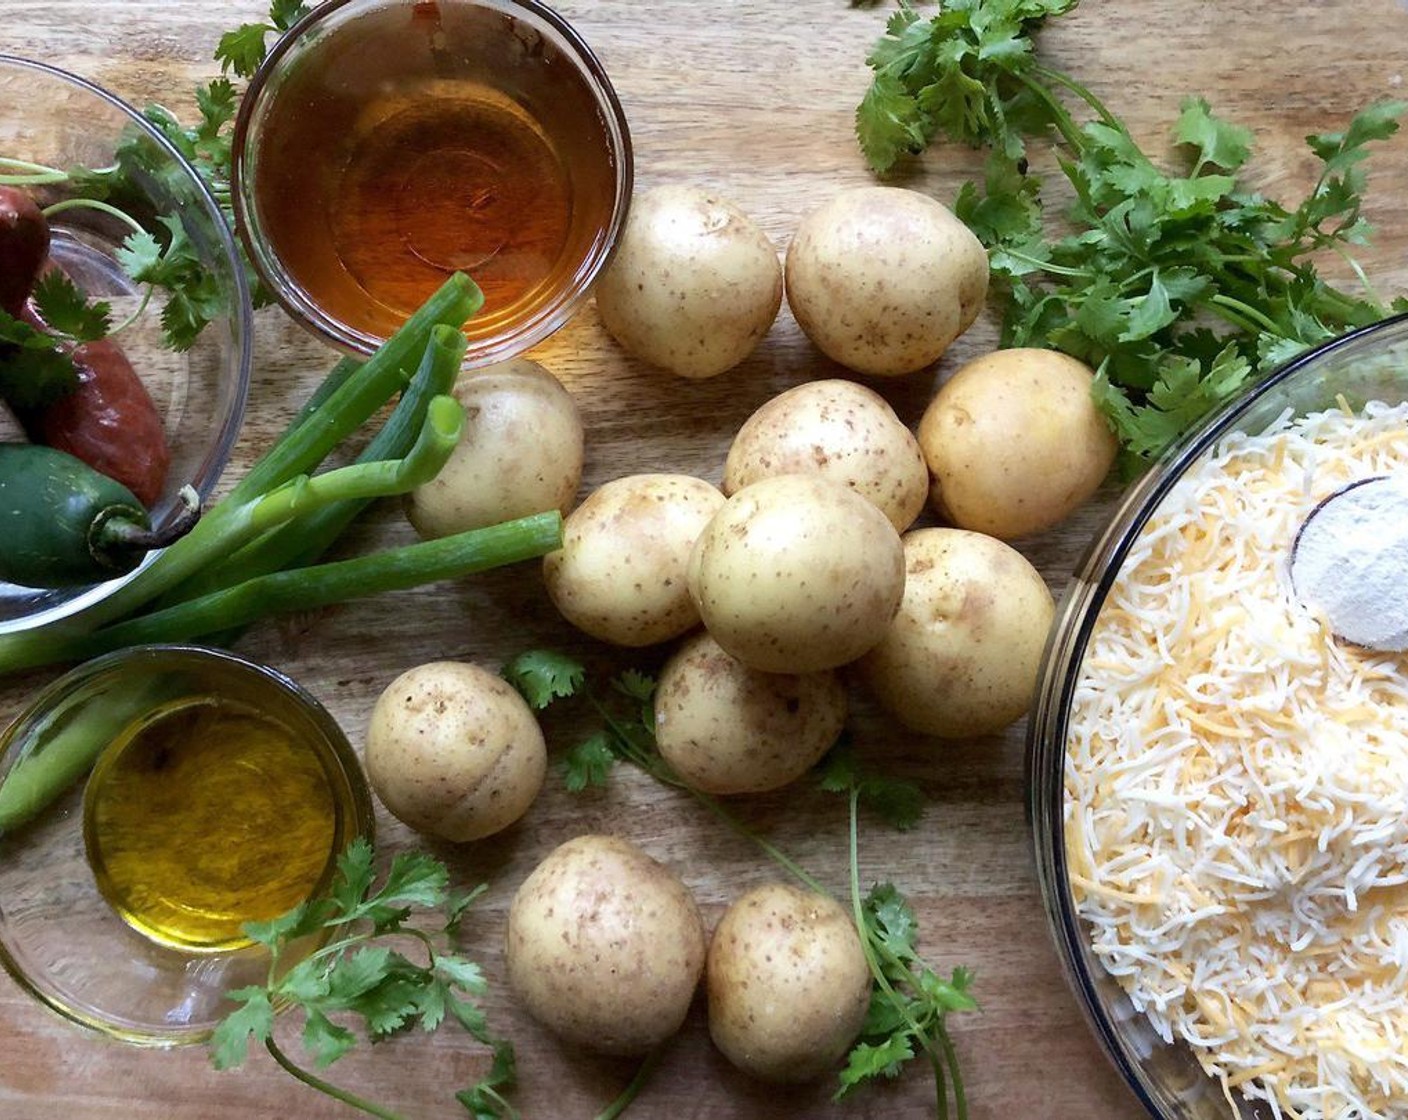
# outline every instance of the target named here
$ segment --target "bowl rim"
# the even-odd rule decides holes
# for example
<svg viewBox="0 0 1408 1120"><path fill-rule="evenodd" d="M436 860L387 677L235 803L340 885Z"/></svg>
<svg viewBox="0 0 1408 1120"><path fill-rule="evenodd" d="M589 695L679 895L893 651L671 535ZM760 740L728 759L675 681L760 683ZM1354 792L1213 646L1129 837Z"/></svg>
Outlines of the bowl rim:
<svg viewBox="0 0 1408 1120"><path fill-rule="evenodd" d="M560 298L544 305L514 331L471 342L461 367L476 368L522 355L560 329L586 300L595 281L614 259L629 212L634 188L634 146L626 113L605 66L574 25L542 0L454 0L452 2L537 19L562 40L564 51L595 96L597 111L605 127L616 180L610 223L601 231L589 255L576 268L573 281ZM287 314L327 344L354 357L367 357L383 340L339 322L311 300L284 267L270 241L259 232L246 156L252 123L282 62L310 32L315 32L324 21L348 7L413 6L416 0L323 0L275 40L248 83L236 115L232 144L231 196L236 232L257 274Z"/></svg>
<svg viewBox="0 0 1408 1120"><path fill-rule="evenodd" d="M128 102L86 78L51 64L0 51L0 68L13 67L42 74L75 87L113 107L180 168L195 190L195 199L211 222L221 255L229 262L233 285L233 305L229 317L230 338L237 355L234 384L229 388L230 408L197 470L194 484L203 504L211 497L224 474L244 422L252 374L254 334L252 299L242 257L231 226L203 178L157 127ZM135 570L116 579L94 584L51 606L0 625L0 634L28 631L74 616L106 598L157 558L151 552Z"/></svg>
<svg viewBox="0 0 1408 1120"><path fill-rule="evenodd" d="M26 728L36 723L74 691L108 675L127 671L134 665L174 661L177 665L195 662L246 675L285 694L300 707L326 741L329 757L334 760L350 791L347 842L359 837L375 841L376 815L369 783L351 738L326 706L303 685L276 667L221 648L191 643L151 643L114 650L76 665L32 695L28 703L0 733L0 785L8 776L12 751L24 745ZM101 1013L69 1004L56 993L38 982L10 950L4 922L0 922L0 966L30 998L66 1020L111 1039L141 1047L167 1048L202 1043L209 1039L215 1027L202 1025L142 1028L105 1019ZM244 947L210 955L206 959L250 954L256 947ZM340 852L333 853L319 890L326 890ZM74 784L86 783L86 772Z"/></svg>
<svg viewBox="0 0 1408 1120"><path fill-rule="evenodd" d="M1105 1002L1098 996L1085 933L1070 896L1064 825L1064 767L1069 710L1082 660L1102 606L1142 528L1188 469L1251 411L1298 373L1341 351L1353 349L1385 333L1408 340L1408 311L1359 327L1305 350L1217 409L1168 449L1125 493L1076 566L1061 599L1044 652L1025 744L1027 815L1042 902L1062 972L1102 1050L1153 1120L1166 1120L1138 1056L1119 1031Z"/></svg>

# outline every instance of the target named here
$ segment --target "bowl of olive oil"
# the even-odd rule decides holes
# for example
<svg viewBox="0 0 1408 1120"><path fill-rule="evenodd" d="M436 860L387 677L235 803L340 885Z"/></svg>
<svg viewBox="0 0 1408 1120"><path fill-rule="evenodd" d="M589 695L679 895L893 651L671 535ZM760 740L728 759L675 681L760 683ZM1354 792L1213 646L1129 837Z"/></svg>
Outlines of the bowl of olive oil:
<svg viewBox="0 0 1408 1120"><path fill-rule="evenodd" d="M203 1041L231 1008L225 992L263 979L269 966L265 950L245 933L246 923L270 921L328 888L340 853L355 837L371 837L374 818L370 795L354 751L330 714L296 683L276 671L225 652L193 646L149 646L112 653L79 667L41 692L0 738L0 962L27 991L68 1019L131 1043L164 1046Z"/></svg>
<svg viewBox="0 0 1408 1120"><path fill-rule="evenodd" d="M629 202L634 168L626 115L602 65L574 27L538 0L328 0L283 36L265 58L242 100L234 141L233 198L238 229L256 269L288 312L334 345L355 353L368 353L455 270L470 274L486 295L483 310L466 325L468 365L488 364L521 353L565 323L613 253Z"/></svg>

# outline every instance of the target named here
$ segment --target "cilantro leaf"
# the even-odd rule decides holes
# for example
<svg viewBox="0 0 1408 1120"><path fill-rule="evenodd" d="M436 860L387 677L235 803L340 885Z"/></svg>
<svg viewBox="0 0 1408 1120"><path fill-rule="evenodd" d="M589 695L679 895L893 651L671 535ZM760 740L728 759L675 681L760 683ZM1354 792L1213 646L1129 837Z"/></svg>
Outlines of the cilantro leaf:
<svg viewBox="0 0 1408 1120"><path fill-rule="evenodd" d="M307 1012L302 1037L303 1045L313 1057L315 1067L326 1068L356 1046L356 1036L351 1030L334 1023L321 1012L314 1009Z"/></svg>
<svg viewBox="0 0 1408 1120"><path fill-rule="evenodd" d="M511 1047L500 1045L494 1048L492 1064L486 1076L469 1088L456 1093L456 1098L474 1120L495 1120L513 1114L502 1095L514 1087L517 1079L516 1060L514 1052Z"/></svg>
<svg viewBox="0 0 1408 1120"><path fill-rule="evenodd" d="M78 387L78 375L73 360L58 348L51 336L28 323L0 310L0 398L21 414L41 410Z"/></svg>
<svg viewBox="0 0 1408 1120"><path fill-rule="evenodd" d="M925 801L922 790L914 783L864 772L852 748L844 742L828 752L817 770L819 786L826 792L849 794L854 788L860 802L893 828L903 831L916 827L922 817Z"/></svg>
<svg viewBox="0 0 1408 1120"><path fill-rule="evenodd" d="M261 1045L269 1039L274 1025L274 1011L265 989L257 987L247 987L230 991L225 998L243 1005L223 1020L214 1031L210 1042L212 1061L216 1069L225 1070L237 1067L246 1060L250 1038Z"/></svg>
<svg viewBox="0 0 1408 1120"><path fill-rule="evenodd" d="M1175 138L1178 143L1192 145L1198 149L1197 165L1210 164L1228 170L1240 168L1250 156L1252 137L1250 130L1215 117L1206 99L1195 97L1185 100L1175 130Z"/></svg>
<svg viewBox="0 0 1408 1120"><path fill-rule="evenodd" d="M260 22L243 24L221 36L214 53L215 60L221 63L222 73L231 71L243 78L252 78L267 53L265 42L267 34L278 30L273 24Z"/></svg>
<svg viewBox="0 0 1408 1120"><path fill-rule="evenodd" d="M534 710L544 710L554 699L571 697L577 693L585 679L585 668L577 661L563 654L551 651L535 650L516 655L502 670L501 674L524 698Z"/></svg>
<svg viewBox="0 0 1408 1120"><path fill-rule="evenodd" d="M270 21L279 32L286 32L309 13L310 9L302 0L273 0L270 9Z"/></svg>
<svg viewBox="0 0 1408 1120"><path fill-rule="evenodd" d="M31 297L36 311L51 331L78 342L94 341L104 337L111 331L111 304L101 300L91 302L70 278L59 269L49 269L43 273L34 286Z"/></svg>
<svg viewBox="0 0 1408 1120"><path fill-rule="evenodd" d="M568 751L564 758L565 786L571 792L579 792L588 788L599 788L605 786L611 770L617 760L617 755L611 746L607 732L595 733Z"/></svg>

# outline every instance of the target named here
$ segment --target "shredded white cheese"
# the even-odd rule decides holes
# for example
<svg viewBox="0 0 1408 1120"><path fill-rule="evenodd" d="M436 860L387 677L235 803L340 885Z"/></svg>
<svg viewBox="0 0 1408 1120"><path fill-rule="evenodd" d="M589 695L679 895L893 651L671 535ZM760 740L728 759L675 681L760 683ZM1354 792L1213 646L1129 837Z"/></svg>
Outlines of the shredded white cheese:
<svg viewBox="0 0 1408 1120"><path fill-rule="evenodd" d="M1291 594L1289 552L1299 525L1320 500L1354 479L1408 470L1408 407L1372 404L1358 414L1346 408L1280 421L1265 435L1230 437L1179 482L1137 540L1098 619L1074 698L1065 774L1065 831L1073 894L1096 956L1165 1039L1185 1042L1224 1089L1268 1102L1275 1116L1377 1120L1408 1118L1408 656L1363 651L1339 642Z"/></svg>

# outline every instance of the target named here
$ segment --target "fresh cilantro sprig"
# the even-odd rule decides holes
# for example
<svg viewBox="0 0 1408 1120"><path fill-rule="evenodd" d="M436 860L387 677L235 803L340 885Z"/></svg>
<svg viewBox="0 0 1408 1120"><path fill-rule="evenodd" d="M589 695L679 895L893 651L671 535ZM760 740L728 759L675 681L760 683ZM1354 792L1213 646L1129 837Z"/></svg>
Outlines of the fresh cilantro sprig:
<svg viewBox="0 0 1408 1120"><path fill-rule="evenodd" d="M358 838L341 855L330 891L268 922L246 924L245 932L270 952L267 982L229 992L228 998L240 1005L219 1024L210 1042L211 1059L217 1070L237 1067L246 1060L250 1043L262 1044L280 1066L303 1083L371 1115L398 1120L398 1114L328 1082L292 1058L274 1038L275 1008L286 1006L302 1017L301 1043L315 1069L324 1069L354 1049L359 1037L347 1022L360 1023L362 1034L372 1043L415 1028L432 1033L449 1018L491 1050L493 1056L488 1075L456 1096L474 1120L518 1116L504 1095L514 1083L514 1052L511 1043L494 1035L477 1001L488 989L479 965L448 949L466 911L484 888L467 893L451 892L447 867L424 853L398 853L378 884L371 844ZM401 948L412 949L421 960L412 960ZM303 953L290 967L286 961Z"/></svg>
<svg viewBox="0 0 1408 1120"><path fill-rule="evenodd" d="M288 31L311 10L300 0L272 0L267 21L244 24L221 36L214 55L226 72L233 70L239 77L252 78L267 54L267 37L271 34L280 35Z"/></svg>
<svg viewBox="0 0 1408 1120"><path fill-rule="evenodd" d="M22 414L42 409L75 389L78 383L77 370L71 358L56 347L54 337L30 324L0 309L0 399Z"/></svg>
<svg viewBox="0 0 1408 1120"><path fill-rule="evenodd" d="M103 338L112 331L111 306L107 301L92 301L61 271L53 268L41 274L28 299L45 329L0 310L0 398L23 415L36 413L77 389L79 382L78 371L68 347Z"/></svg>
<svg viewBox="0 0 1408 1120"><path fill-rule="evenodd" d="M1122 440L1127 469L1154 457L1213 409L1301 350L1408 306L1402 297L1385 306L1376 296L1349 250L1366 243L1371 231L1362 214L1367 146L1393 135L1408 104L1382 101L1359 112L1345 130L1307 137L1310 152L1322 163L1316 182L1304 199L1291 209L1246 189L1238 178L1252 155L1250 132L1215 115L1204 98L1186 99L1172 134L1185 159L1172 171L1156 165L1140 148L1118 116L1076 79L1042 64L1034 37L1045 21L1073 10L1078 0L951 0L929 19L903 1L867 60L875 75L856 112L856 132L868 163L881 174L939 137L990 149L983 182L964 185L954 209L989 249L995 294L1002 306L1002 346L1052 346L1086 361L1099 372L1096 398ZM1076 199L1060 223L1048 221L1034 165L1050 150ZM1364 296L1349 295L1321 279L1315 258L1328 252L1344 258L1364 285Z"/></svg>
<svg viewBox="0 0 1408 1120"><path fill-rule="evenodd" d="M863 782L853 780L847 793L849 805L849 853L851 906L874 982L866 1020L841 1072L837 1100L870 1082L896 1078L910 1061L923 1057L934 1077L936 1117L946 1120L951 1114L959 1120L967 1120L967 1103L960 1063L946 1026L949 1013L977 1010L978 1004L971 994L972 974L959 966L945 979L917 953L919 926L911 905L892 883L878 883L862 898L860 887L858 821Z"/></svg>
<svg viewBox="0 0 1408 1120"><path fill-rule="evenodd" d="M817 770L821 789L846 795L849 807L849 856L851 907L874 984L866 1021L841 1073L838 1100L868 1082L897 1077L908 1062L920 1057L929 1064L935 1079L937 1117L966 1120L967 1108L960 1065L946 1025L949 1013L975 1010L969 971L957 967L946 979L921 959L917 951L918 925L912 908L893 883L878 884L863 898L860 891L859 814L862 804L898 830L915 827L923 811L923 794L913 783L867 773L849 746L835 748ZM814 892L827 893L818 880L772 842L760 836L715 797L689 787L672 770L655 747L653 704L655 682L649 676L630 670L613 677L605 699L592 693L583 665L559 653L531 651L507 663L502 673L537 711L574 696L586 699L604 725L568 751L564 759L565 783L573 792L604 785L618 762L633 765L658 781L684 790L733 831L754 843L772 860Z"/></svg>

